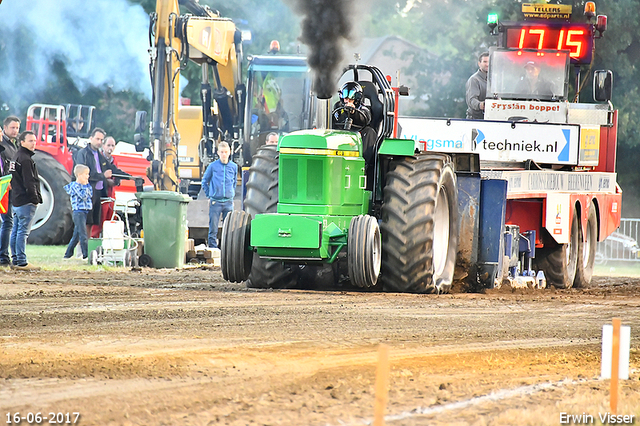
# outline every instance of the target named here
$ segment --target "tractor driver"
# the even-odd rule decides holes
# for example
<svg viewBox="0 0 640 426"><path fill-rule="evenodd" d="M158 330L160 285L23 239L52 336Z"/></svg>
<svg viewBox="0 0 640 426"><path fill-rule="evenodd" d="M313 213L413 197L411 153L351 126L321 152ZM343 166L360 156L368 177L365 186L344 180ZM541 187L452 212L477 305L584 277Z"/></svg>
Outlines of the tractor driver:
<svg viewBox="0 0 640 426"><path fill-rule="evenodd" d="M369 108L362 103L363 97L363 90L361 85L357 82L352 81L344 84L338 93L340 100L334 107L332 114L333 128L347 130L356 131L360 132L363 143L363 157L365 161L366 169L366 189L371 190L373 186L373 163L377 134L375 130L369 126L372 116Z"/></svg>

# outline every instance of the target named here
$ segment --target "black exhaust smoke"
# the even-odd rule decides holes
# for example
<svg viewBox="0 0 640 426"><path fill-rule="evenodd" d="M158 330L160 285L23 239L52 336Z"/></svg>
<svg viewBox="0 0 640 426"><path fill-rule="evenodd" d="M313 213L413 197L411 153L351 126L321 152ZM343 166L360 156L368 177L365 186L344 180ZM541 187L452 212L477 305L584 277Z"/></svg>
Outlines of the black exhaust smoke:
<svg viewBox="0 0 640 426"><path fill-rule="evenodd" d="M325 99L330 98L337 90L336 86L339 70L343 57L342 45L346 41L351 41L352 31L354 25L352 12L355 6L355 0L288 0L295 12L303 16L301 26L303 30L299 40L309 47L308 62L313 72L314 78L314 90L318 98Z"/></svg>

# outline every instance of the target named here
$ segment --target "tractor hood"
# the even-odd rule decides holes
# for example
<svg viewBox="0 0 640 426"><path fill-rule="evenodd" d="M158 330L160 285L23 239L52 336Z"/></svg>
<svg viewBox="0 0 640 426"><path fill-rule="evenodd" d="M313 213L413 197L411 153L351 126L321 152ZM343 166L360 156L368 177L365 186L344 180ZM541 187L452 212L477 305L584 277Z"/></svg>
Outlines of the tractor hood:
<svg viewBox="0 0 640 426"><path fill-rule="evenodd" d="M281 153L312 154L321 154L316 150L331 150L323 153L327 155L344 155L348 152L345 156L361 155L361 149L362 143L359 134L355 132L341 131L329 129L316 129L314 130L304 130L293 132L283 137L280 142L279 149ZM299 151L291 152L291 149L308 149L314 151L305 152ZM337 151L343 152L343 154L337 153Z"/></svg>

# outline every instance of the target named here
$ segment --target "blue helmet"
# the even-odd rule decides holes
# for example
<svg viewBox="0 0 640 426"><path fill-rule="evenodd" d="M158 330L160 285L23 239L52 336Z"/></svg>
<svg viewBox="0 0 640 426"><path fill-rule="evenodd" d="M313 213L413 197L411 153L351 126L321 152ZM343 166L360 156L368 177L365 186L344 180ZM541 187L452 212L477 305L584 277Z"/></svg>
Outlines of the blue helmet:
<svg viewBox="0 0 640 426"><path fill-rule="evenodd" d="M360 106L363 96L363 90L361 85L357 82L352 81L345 83L339 91L340 100L344 103L345 99L349 99L353 100L356 107Z"/></svg>

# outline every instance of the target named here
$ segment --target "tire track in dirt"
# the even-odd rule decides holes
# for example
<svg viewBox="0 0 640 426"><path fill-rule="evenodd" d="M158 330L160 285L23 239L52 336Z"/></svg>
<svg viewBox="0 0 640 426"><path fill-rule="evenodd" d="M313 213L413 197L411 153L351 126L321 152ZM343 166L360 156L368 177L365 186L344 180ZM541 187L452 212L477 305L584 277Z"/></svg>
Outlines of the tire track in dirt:
<svg viewBox="0 0 640 426"><path fill-rule="evenodd" d="M191 362L198 361L201 365L215 360L217 365L240 370L251 370L251 377L266 381L276 381L283 375L311 376L323 371L349 367L374 366L377 361L377 352L375 348L360 348L344 350L308 350L309 341L300 342L273 342L268 345L238 345L230 353L227 347L212 351L203 341L199 346L183 345L190 349L176 350L157 349L152 351L147 348L144 352L128 351L134 358L161 357L185 358ZM70 379L22 379L8 380L9 385L0 390L0 409L6 409L20 405L52 404L73 399L180 389L214 383L223 386L225 381L234 382L239 378L235 374L226 380L215 376L216 368L211 368L209 379L183 379L176 377L170 382L137 378L109 380L83 379L71 381L67 386L64 382ZM521 340L471 343L455 345L441 345L411 348L391 348L390 359L391 363L435 356L490 352L497 355L502 351L589 346L599 343L593 339L546 339ZM272 353L287 353L280 360L272 358ZM39 352L39 359L48 358L47 352ZM66 358L72 362L82 362L82 358ZM102 364L113 355L103 355ZM55 384L56 392L51 394L51 384ZM303 349L296 349L297 345L304 345ZM253 358L251 362L241 361Z"/></svg>
<svg viewBox="0 0 640 426"><path fill-rule="evenodd" d="M70 271L64 273L2 276L0 295L0 409L13 410L84 407L83 424L117 425L138 424L242 424L321 425L370 417L371 392L379 342L391 346L392 382L390 413L398 415L416 407L444 407L500 392L568 379L591 378L597 362L601 325L615 315L625 317L634 329L640 326L637 310L640 305L640 287L634 285L581 291L546 291L539 293L501 293L434 296L333 291L254 291L224 284L210 271L176 271L146 275L77 273ZM487 398L462 411L483 414L497 410ZM421 424L418 419L397 420L402 425ZM15 278L17 282L9 284L3 278ZM530 395L511 398L532 400ZM585 384L583 392L593 391Z"/></svg>

